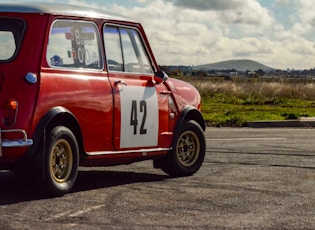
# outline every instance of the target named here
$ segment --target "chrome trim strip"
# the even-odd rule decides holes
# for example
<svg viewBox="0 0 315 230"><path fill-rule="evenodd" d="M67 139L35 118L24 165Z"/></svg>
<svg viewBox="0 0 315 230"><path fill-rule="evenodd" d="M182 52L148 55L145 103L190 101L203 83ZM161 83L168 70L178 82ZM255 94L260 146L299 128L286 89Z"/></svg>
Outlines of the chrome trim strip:
<svg viewBox="0 0 315 230"><path fill-rule="evenodd" d="M90 152L86 153L90 156L105 155L116 154L120 154L137 153L143 153L144 157L146 154L146 153L150 152L167 151L171 150L171 148L156 148L152 149L146 149L132 150L114 151L104 151Z"/></svg>
<svg viewBox="0 0 315 230"><path fill-rule="evenodd" d="M162 132L161 134L162 136L165 135L173 135L173 132Z"/></svg>
<svg viewBox="0 0 315 230"><path fill-rule="evenodd" d="M33 145L33 141L32 139L28 139L26 132L24 130L20 129L2 130L0 128L0 157L2 157L2 150L3 148L12 147L28 147ZM23 135L23 139L7 140L8 139L3 140L1 136L2 133L21 133L19 134Z"/></svg>
<svg viewBox="0 0 315 230"><path fill-rule="evenodd" d="M0 146L5 147L27 147L33 145L33 140L29 139L25 141L26 140L21 139L19 140L4 140L2 141L2 145Z"/></svg>
<svg viewBox="0 0 315 230"><path fill-rule="evenodd" d="M27 139L27 135L25 131L21 129L13 129L9 130L0 130L1 133L20 133L23 135L25 142Z"/></svg>

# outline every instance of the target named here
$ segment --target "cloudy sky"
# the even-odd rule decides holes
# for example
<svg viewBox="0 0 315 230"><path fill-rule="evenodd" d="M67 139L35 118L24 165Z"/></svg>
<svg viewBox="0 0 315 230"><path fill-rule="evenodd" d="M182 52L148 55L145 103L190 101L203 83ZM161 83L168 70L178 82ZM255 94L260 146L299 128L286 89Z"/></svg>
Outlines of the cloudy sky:
<svg viewBox="0 0 315 230"><path fill-rule="evenodd" d="M48 0L49 2L66 3L100 8L124 15L140 21L145 29L158 62L162 65L198 65L234 59L251 59L274 68L285 69L289 68L300 69L306 69L315 68L315 0L309 0L118 0Z"/></svg>

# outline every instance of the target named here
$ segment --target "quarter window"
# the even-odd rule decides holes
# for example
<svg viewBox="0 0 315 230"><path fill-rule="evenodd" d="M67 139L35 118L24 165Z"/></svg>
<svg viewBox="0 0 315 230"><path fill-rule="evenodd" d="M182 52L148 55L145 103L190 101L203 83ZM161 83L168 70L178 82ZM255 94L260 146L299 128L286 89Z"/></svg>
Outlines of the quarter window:
<svg viewBox="0 0 315 230"><path fill-rule="evenodd" d="M98 30L94 23L81 21L59 20L53 23L52 27L50 32L49 41L46 58L49 65L53 67L85 68L102 69L103 67L100 49L100 42Z"/></svg>
<svg viewBox="0 0 315 230"><path fill-rule="evenodd" d="M105 26L104 31L105 47L107 60L108 70L113 71L119 71L135 73L153 73L152 67L149 60L147 53L145 51L144 46L137 30L123 27L122 28L111 26Z"/></svg>

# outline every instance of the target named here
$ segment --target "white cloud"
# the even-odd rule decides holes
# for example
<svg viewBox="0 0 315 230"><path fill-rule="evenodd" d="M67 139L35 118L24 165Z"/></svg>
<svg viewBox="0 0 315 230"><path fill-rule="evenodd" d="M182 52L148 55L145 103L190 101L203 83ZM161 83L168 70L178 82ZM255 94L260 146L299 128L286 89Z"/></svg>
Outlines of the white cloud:
<svg viewBox="0 0 315 230"><path fill-rule="evenodd" d="M234 9L229 10L222 13L222 20L228 23L245 24L255 25L260 26L270 25L271 24L273 20L270 16L267 10L259 5L256 1L249 0L241 1L243 2L242 7L238 7Z"/></svg>
<svg viewBox="0 0 315 230"><path fill-rule="evenodd" d="M166 0L171 2L175 5L181 7L191 9L195 9L200 11L217 10L223 11L225 10L229 10L241 7L243 6L244 2L243 0L214 0L210 1L200 0L193 0L195 1L189 0Z"/></svg>
<svg viewBox="0 0 315 230"><path fill-rule="evenodd" d="M120 7L115 9L136 19L142 22L147 33L153 49L160 64L179 64L196 65L237 58L250 58L264 63L273 64L269 60L269 56L273 54L272 46L272 42L266 38L267 34L272 33L270 27L275 23L273 18L269 15L267 10L254 1L242 1L243 8L239 8L233 11L229 8L216 10L201 11L194 9L179 7L171 2L167 1L158 0L156 1L148 1L145 8L136 7L131 10L124 10Z"/></svg>
<svg viewBox="0 0 315 230"><path fill-rule="evenodd" d="M315 16L313 10L315 6L315 1L301 0L300 3L300 7L298 10L299 21L296 23L301 26L299 27L303 27L305 28L304 31L306 33L311 31L314 32L315 26Z"/></svg>
<svg viewBox="0 0 315 230"><path fill-rule="evenodd" d="M272 67L286 69L287 67L299 69L308 68L313 68L312 57L314 54L314 44L300 35L313 32L315 18L309 9L314 9L315 3L308 0L303 0L309 4L298 4L298 0L294 3L294 7L300 7L297 11L298 14L289 16L288 20L299 18L294 26L286 30L267 8L262 7L258 2L251 0L242 0L242 7L237 7L234 9L227 7L217 7L217 9L199 10L196 6L191 8L177 7L178 4L169 4L172 2L159 0L149 2L143 11L154 12L151 14L142 14L137 11L130 13L144 23L151 42L159 62L163 64L192 64L196 65L237 58L247 58L259 61ZM287 5L289 3L285 0L278 0L277 4ZM196 4L199 2L189 3L186 4ZM159 11L156 9L164 9Z"/></svg>

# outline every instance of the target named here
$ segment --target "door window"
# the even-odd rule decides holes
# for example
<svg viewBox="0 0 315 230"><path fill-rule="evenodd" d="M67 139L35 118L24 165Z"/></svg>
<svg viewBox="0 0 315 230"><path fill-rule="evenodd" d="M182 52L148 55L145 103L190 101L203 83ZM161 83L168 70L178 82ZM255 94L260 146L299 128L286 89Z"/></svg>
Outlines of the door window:
<svg viewBox="0 0 315 230"><path fill-rule="evenodd" d="M111 71L120 71L132 73L143 73L152 74L153 72L150 60L147 54L141 39L137 30L128 28L120 27L122 28L111 26L105 26L104 31L105 47L107 60L108 70Z"/></svg>
<svg viewBox="0 0 315 230"><path fill-rule="evenodd" d="M124 70L122 52L120 37L119 29L114 27L106 27L105 32L105 36L106 36L105 40L105 44L107 60L108 69L112 71L122 71Z"/></svg>

